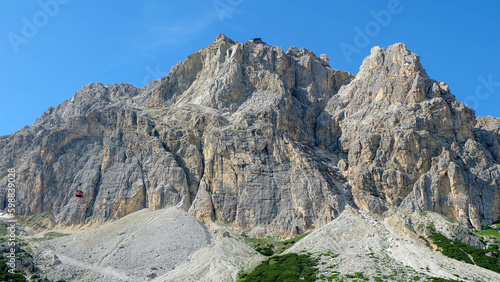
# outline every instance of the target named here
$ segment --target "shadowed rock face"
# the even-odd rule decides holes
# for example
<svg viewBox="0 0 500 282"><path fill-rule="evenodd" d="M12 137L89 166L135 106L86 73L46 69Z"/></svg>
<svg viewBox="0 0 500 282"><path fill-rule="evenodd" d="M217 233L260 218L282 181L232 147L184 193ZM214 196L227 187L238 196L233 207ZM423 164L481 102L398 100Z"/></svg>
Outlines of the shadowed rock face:
<svg viewBox="0 0 500 282"><path fill-rule="evenodd" d="M99 83L89 84L56 108L50 108L31 126L7 136L0 137L0 168L16 168L18 212L23 215L53 210L56 223L75 224L119 218L145 207L155 209L177 206L205 221L230 222L241 229L252 229L256 235L272 232L291 234L330 222L353 200L360 207L382 214L390 205L402 206L409 211L434 210L478 227L479 221L491 222L499 219L499 155L498 118L476 118L472 109L455 100L447 85L428 78L419 62L419 58L402 44L393 45L386 50L376 47L364 61L357 76L330 67L326 54L319 57L308 50L292 47L286 52L280 48L248 41L243 44L220 35L215 42L173 67L170 74L141 88L126 84L103 85ZM84 190L84 198L73 197L75 189ZM8 179L2 175L2 185Z"/></svg>

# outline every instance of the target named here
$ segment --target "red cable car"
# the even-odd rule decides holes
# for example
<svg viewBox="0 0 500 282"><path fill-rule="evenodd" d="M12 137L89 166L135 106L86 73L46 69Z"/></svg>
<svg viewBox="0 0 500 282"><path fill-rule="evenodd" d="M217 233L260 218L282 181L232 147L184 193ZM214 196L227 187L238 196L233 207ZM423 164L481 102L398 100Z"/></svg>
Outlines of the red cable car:
<svg viewBox="0 0 500 282"><path fill-rule="evenodd" d="M75 195L75 196L80 198L83 197L83 191L79 190L76 190Z"/></svg>

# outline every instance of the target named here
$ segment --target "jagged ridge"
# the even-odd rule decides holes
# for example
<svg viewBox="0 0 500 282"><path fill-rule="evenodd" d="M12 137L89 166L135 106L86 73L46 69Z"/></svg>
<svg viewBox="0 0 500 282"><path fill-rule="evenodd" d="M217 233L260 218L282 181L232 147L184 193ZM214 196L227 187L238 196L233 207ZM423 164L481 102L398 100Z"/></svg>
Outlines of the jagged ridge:
<svg viewBox="0 0 500 282"><path fill-rule="evenodd" d="M145 207L156 209L177 206L205 221L232 222L236 228L251 229L257 235L273 232L292 234L326 224L338 215L348 202L381 214L392 205L401 206L409 211L434 210L479 228L479 221L491 222L499 219L499 153L498 119L481 119L477 128L473 110L457 101L445 84L430 80L420 64L419 58L402 44L393 45L386 50L376 47L364 61L357 76L330 67L326 54L319 57L309 50L292 47L286 52L280 48L250 41L241 44L220 34L215 42L173 67L168 75L139 89L127 84L105 86L99 83L87 85L72 98L54 109L50 109L32 126L0 138L0 168L16 167L19 175L18 201L20 215L53 210L57 224L75 224L119 218ZM80 201L72 196L73 189L83 189L86 197Z"/></svg>

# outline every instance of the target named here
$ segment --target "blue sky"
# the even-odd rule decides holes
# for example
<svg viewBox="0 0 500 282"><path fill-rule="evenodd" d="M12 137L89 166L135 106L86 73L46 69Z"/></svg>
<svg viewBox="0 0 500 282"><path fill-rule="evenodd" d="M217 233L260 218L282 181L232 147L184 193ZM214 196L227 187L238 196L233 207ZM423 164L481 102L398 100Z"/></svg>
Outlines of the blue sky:
<svg viewBox="0 0 500 282"><path fill-rule="evenodd" d="M291 46L310 49L317 54L327 53L332 67L356 73L373 46L385 47L398 42L404 42L409 49L420 55L422 64L431 78L446 82L459 100L475 108L477 115L490 115L500 117L500 40L498 31L500 27L500 1L425 1L397 0L371 1L272 1L266 0L138 1L126 0L103 1L49 0L31 1L1 0L0 5L0 96L2 103L0 114L0 135L8 134L34 122L48 107L57 105L70 98L84 85L94 82L106 84L125 82L139 86L167 74L172 66L186 58L189 54L210 44L220 32L231 38L242 42L255 37L262 37L268 44L279 46L286 50Z"/></svg>

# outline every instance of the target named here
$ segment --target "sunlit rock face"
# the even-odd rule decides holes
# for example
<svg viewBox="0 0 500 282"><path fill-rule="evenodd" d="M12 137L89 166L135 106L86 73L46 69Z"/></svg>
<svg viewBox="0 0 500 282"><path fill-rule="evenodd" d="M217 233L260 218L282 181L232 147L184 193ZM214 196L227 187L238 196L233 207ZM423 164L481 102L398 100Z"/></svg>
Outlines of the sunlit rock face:
<svg viewBox="0 0 500 282"><path fill-rule="evenodd" d="M176 206L195 215L199 220L225 222L260 235L268 233L293 234L326 224L341 213L347 203L382 215L390 206L400 206L409 211L433 210L478 228L481 222L488 223L499 219L500 205L499 189L500 173L499 118L476 118L472 109L455 100L446 84L429 79L419 61L419 57L400 43L385 49L375 47L363 63L357 75L331 68L327 55L317 56L309 50L291 47L288 51L256 41L240 43L221 35L212 43L173 67L168 75L141 88L126 84L103 85L98 82L85 86L70 99L55 108L50 108L31 126L7 136L0 137L0 169L16 168L18 212L23 215L51 211L56 224L79 224L117 219L145 207L156 209ZM84 198L73 197L75 190L83 190ZM6 175L1 175L1 185L7 181Z"/></svg>
<svg viewBox="0 0 500 282"><path fill-rule="evenodd" d="M322 132L326 127L333 138L324 147L334 147L342 157L341 163L351 186L356 204L363 209L382 213L391 206L402 206L405 210L418 212L432 210L480 229L480 221L492 222L499 218L499 194L500 168L498 161L498 118L479 118L477 123L473 109L457 101L446 84L429 78L420 64L419 57L407 49L404 44L395 44L386 49L376 47L371 50L371 55L365 59L356 78L331 98L325 110L320 117Z"/></svg>

